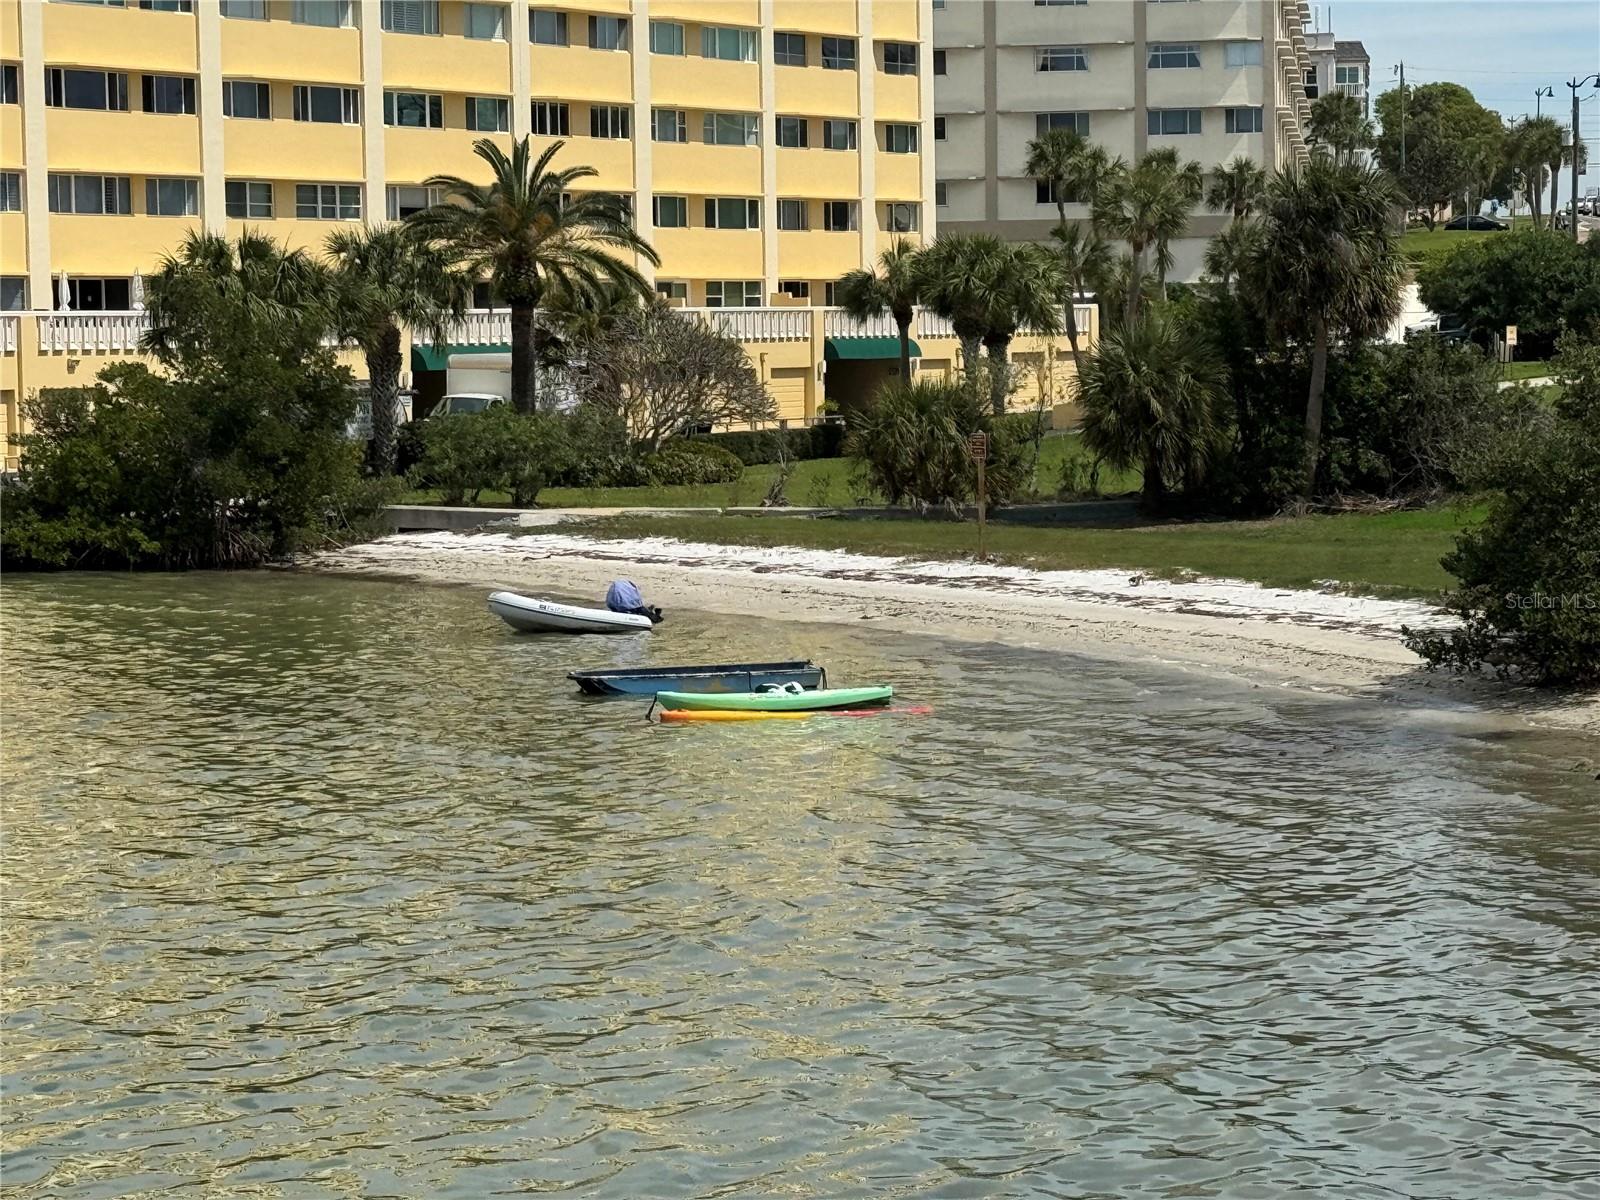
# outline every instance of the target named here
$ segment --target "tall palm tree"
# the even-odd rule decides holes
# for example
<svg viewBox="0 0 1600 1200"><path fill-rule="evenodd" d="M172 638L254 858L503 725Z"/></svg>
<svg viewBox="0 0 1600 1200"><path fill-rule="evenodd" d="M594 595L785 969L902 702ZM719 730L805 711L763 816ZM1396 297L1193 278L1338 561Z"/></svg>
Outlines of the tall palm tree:
<svg viewBox="0 0 1600 1200"><path fill-rule="evenodd" d="M1068 293L1063 305L1066 331L1069 337L1075 368L1080 374L1083 368L1082 352L1079 345L1079 332L1076 320L1075 298L1093 292L1100 293L1112 267L1112 252L1108 243L1087 223L1062 223L1057 225L1050 236L1056 241L1055 252Z"/></svg>
<svg viewBox="0 0 1600 1200"><path fill-rule="evenodd" d="M1205 204L1214 211L1230 213L1234 222L1243 221L1259 202L1266 185L1266 171L1248 156L1240 155L1224 167L1218 168L1206 190Z"/></svg>
<svg viewBox="0 0 1600 1200"><path fill-rule="evenodd" d="M917 305L922 299L923 278L919 263L920 249L906 239L897 238L888 250L880 255L876 269L859 268L848 272L837 281L836 294L840 306L853 318L864 321L889 313L896 323L899 341L900 378L904 384L911 381L910 329Z"/></svg>
<svg viewBox="0 0 1600 1200"><path fill-rule="evenodd" d="M398 223L334 232L325 243L332 269L337 330L360 347L367 365L371 402L374 470L386 475L394 472L396 445L395 411L403 362L401 325L430 332L436 345L444 340L449 324L463 315L471 300L473 277L454 269L446 253L419 238L413 229Z"/></svg>
<svg viewBox="0 0 1600 1200"><path fill-rule="evenodd" d="M941 234L918 258L923 300L934 312L950 321L962 348L964 372L969 383L975 383L982 368L980 351L990 318L988 292L981 281L993 278L1000 270L1000 261L1009 253L1006 244L992 234Z"/></svg>
<svg viewBox="0 0 1600 1200"><path fill-rule="evenodd" d="M1203 192L1203 176L1197 163L1182 164L1173 150L1165 148L1148 152L1135 167L1112 173L1094 200L1094 221L1103 231L1128 244L1133 260L1134 285L1127 290L1124 320L1131 324L1138 316L1147 249L1155 247L1158 273L1163 285L1171 266L1170 241L1186 230L1189 219Z"/></svg>
<svg viewBox="0 0 1600 1200"><path fill-rule="evenodd" d="M1305 417L1303 496L1310 496L1319 463L1324 393L1329 346L1336 337L1360 338L1381 335L1399 314L1406 268L1389 216L1399 197L1391 177L1376 168L1339 164L1319 154L1307 166L1280 172L1271 180L1258 222L1259 234L1241 271L1241 282L1274 332L1311 348L1312 364Z"/></svg>
<svg viewBox="0 0 1600 1200"><path fill-rule="evenodd" d="M1322 96L1312 104L1310 113L1309 134L1312 141L1330 152L1337 162L1344 164L1353 162L1357 151L1371 144L1373 137L1372 127L1363 114L1361 104L1354 97L1335 91Z"/></svg>
<svg viewBox="0 0 1600 1200"><path fill-rule="evenodd" d="M1219 281L1225 289L1229 289L1242 266L1252 256L1254 244L1259 235L1259 227L1255 221L1243 220L1232 224L1211 239L1204 255L1204 270L1207 275Z"/></svg>
<svg viewBox="0 0 1600 1200"><path fill-rule="evenodd" d="M531 412L537 408L537 312L553 288L572 295L596 292L610 282L650 295L650 286L636 268L612 253L623 250L658 265L659 256L636 232L623 198L602 192L573 190L576 184L597 174L593 167L579 166L556 170L550 165L566 144L558 139L535 158L530 137L515 142L509 156L488 138L477 140L474 152L490 167L491 181L486 187L449 174L431 177L424 183L445 190L442 201L408 218L422 237L438 245L460 266L475 276L487 276L511 310L512 400L518 411Z"/></svg>
<svg viewBox="0 0 1600 1200"><path fill-rule="evenodd" d="M1017 332L1026 329L1045 336L1053 336L1060 330L1060 305L1064 295L1071 301L1059 261L1043 247L1032 243L1014 243L1003 246L1004 253L986 261L987 271L980 272L975 281L983 298L985 328L981 339L988 356L991 407L996 415L1004 415L1010 380L1009 347Z"/></svg>
<svg viewBox="0 0 1600 1200"><path fill-rule="evenodd" d="M1563 128L1553 117L1539 116L1527 120L1517 128L1512 138L1513 152L1525 181L1526 193L1536 226L1542 218L1543 189L1548 164L1561 159Z"/></svg>
<svg viewBox="0 0 1600 1200"><path fill-rule="evenodd" d="M1140 467L1144 476L1142 499L1146 508L1158 509L1172 487L1198 484L1221 444L1228 393L1228 373L1213 349L1187 324L1159 308L1137 321L1117 327L1102 338L1077 386L1083 410L1082 441L1097 457L1121 469Z"/></svg>

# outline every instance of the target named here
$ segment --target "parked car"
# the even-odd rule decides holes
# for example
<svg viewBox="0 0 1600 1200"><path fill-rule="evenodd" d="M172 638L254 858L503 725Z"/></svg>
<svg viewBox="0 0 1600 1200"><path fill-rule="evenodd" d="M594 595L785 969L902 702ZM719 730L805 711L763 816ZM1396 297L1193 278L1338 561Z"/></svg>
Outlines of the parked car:
<svg viewBox="0 0 1600 1200"><path fill-rule="evenodd" d="M1449 342L1465 342L1468 338L1469 332L1462 319L1453 314L1431 315L1422 321L1406 327L1405 336L1407 340L1431 336Z"/></svg>
<svg viewBox="0 0 1600 1200"><path fill-rule="evenodd" d="M1447 230L1503 231L1509 227L1504 223L1489 217L1478 214L1464 215L1449 220L1441 227Z"/></svg>
<svg viewBox="0 0 1600 1200"><path fill-rule="evenodd" d="M493 393L455 393L444 396L428 415L432 417L469 413L481 413L508 403L504 397Z"/></svg>

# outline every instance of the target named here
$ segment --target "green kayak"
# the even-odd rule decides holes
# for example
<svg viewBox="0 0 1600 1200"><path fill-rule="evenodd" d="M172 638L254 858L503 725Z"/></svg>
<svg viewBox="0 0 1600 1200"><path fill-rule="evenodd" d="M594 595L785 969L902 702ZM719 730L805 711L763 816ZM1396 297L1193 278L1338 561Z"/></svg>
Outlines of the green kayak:
<svg viewBox="0 0 1600 1200"><path fill-rule="evenodd" d="M656 694L656 705L667 710L791 712L855 708L886 703L892 699L893 688L886 686L807 690L799 692L695 693L664 691Z"/></svg>

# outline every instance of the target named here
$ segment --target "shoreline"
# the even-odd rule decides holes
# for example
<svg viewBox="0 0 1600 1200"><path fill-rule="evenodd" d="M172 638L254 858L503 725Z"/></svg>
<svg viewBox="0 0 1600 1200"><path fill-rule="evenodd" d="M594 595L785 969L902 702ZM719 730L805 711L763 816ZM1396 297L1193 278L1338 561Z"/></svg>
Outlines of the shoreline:
<svg viewBox="0 0 1600 1200"><path fill-rule="evenodd" d="M1229 579L1159 580L1124 570L1039 571L970 562L898 559L788 547L750 547L649 538L614 540L540 531L525 533L404 533L316 556L305 565L315 572L401 577L494 590L539 591L596 602L612 579L628 576L641 586L649 603L724 614L881 627L901 632L1056 651L1216 675L1244 684L1402 705L1410 712L1600 737L1600 697L1565 695L1428 671L1400 641L1400 625L1440 624L1442 615L1426 603L1271 588Z"/></svg>

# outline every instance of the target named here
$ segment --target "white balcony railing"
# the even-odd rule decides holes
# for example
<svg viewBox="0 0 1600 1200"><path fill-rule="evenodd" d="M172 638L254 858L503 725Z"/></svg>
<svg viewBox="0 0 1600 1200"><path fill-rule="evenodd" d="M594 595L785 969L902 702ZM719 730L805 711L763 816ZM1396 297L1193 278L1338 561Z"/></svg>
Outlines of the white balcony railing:
<svg viewBox="0 0 1600 1200"><path fill-rule="evenodd" d="M699 317L728 336L744 343L766 343L808 341L810 337L810 318L808 309L801 307L753 307L749 308L684 308L679 311Z"/></svg>
<svg viewBox="0 0 1600 1200"><path fill-rule="evenodd" d="M956 336L952 323L948 318L941 316L926 308L918 308L912 335L930 338L948 338Z"/></svg>
<svg viewBox="0 0 1600 1200"><path fill-rule="evenodd" d="M16 354L18 349L20 324L20 317L13 315L0 315L0 354Z"/></svg>
<svg viewBox="0 0 1600 1200"><path fill-rule="evenodd" d="M865 321L858 320L839 308L824 309L824 336L869 337L898 337L898 329L893 317L886 313Z"/></svg>
<svg viewBox="0 0 1600 1200"><path fill-rule="evenodd" d="M108 311L86 312L55 311L37 314L38 342L42 354L118 354L138 352L141 337L150 327L149 313L141 311Z"/></svg>
<svg viewBox="0 0 1600 1200"><path fill-rule="evenodd" d="M445 341L452 345L508 345L510 341L510 312L503 310L473 310L466 313L462 321L447 331ZM431 332L420 329L413 331L413 342L422 345L431 345L433 340Z"/></svg>

